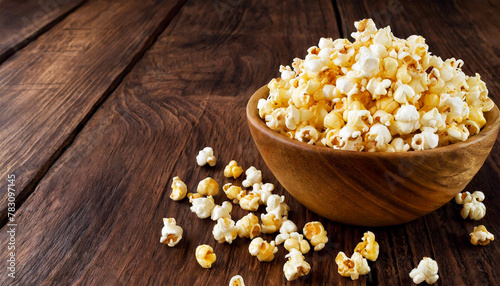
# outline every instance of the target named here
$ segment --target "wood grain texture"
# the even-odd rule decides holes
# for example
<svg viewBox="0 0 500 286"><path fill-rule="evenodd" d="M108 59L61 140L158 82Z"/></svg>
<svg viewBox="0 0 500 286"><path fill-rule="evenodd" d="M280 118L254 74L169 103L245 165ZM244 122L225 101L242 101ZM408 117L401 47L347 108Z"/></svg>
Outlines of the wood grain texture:
<svg viewBox="0 0 500 286"><path fill-rule="evenodd" d="M275 176L288 192L309 209L324 217L340 223L365 226L387 226L405 223L427 214L443 206L464 189L485 162L496 140L500 126L500 112L497 106L485 114L487 123L480 133L463 142L430 150L400 153L358 152L347 151L315 146L288 138L268 128L263 119L259 116L258 101L269 97L269 87L263 86L250 99L246 109L248 122L253 139L263 158Z"/></svg>
<svg viewBox="0 0 500 286"><path fill-rule="evenodd" d="M128 285L227 285L232 275L241 274L249 285L412 285L408 274L424 255L438 260L441 279L434 285L500 285L497 255L500 245L495 241L486 247L471 246L467 237L475 225L484 224L495 234L500 233L500 195L496 194L500 180L498 143L484 166L467 187L468 191L483 190L486 195L487 216L479 222L461 220L459 206L451 202L435 212L404 225L379 228L356 227L331 222L308 211L280 186L258 153L246 125L245 108L248 99L255 90L277 75L279 64L289 64L295 56L303 57L307 47L316 44L320 36L338 37L333 6L329 1L298 1L292 5L277 1L189 1L145 56L89 120L72 143L42 179L33 193L15 214L19 225L17 236L18 277L14 285ZM190 191L194 191L199 181L209 175L221 183L232 182L222 176L224 164L235 158L244 168L254 165L262 169L264 181L276 184L276 193L284 195L291 208L290 217L301 228L307 221L320 220L325 225L330 240L323 251L306 254L306 259L312 266L311 275L287 284L282 272L285 252L281 247L272 263L261 263L247 253L249 240L238 239L231 245L216 243L211 234L214 222L198 219L190 210L188 201L174 202L168 199L172 177L178 176L186 182ZM381 251L378 261L369 264L372 272L356 281L338 276L334 258L340 250L350 255L366 230L375 232ZM339 2L343 23L363 18L385 6L382 0L351 3ZM184 239L173 249L159 243L163 217L175 217L184 230ZM213 245L218 259L211 270L202 269L194 260L195 247L202 243ZM207 145L213 147L219 161L215 168L199 167L195 164L196 152ZM398 26L413 20L419 4L402 5L391 24ZM429 18L439 24L449 20L440 13L449 9L438 5L430 10L437 11L416 20ZM471 12L467 19L470 25L480 26L484 16L494 12ZM464 44L451 36L443 51L456 54L455 46ZM489 53L490 39L484 38L476 47L478 53ZM33 160L33 153L20 160L17 155L10 159L12 165ZM499 64L495 56L481 68L492 70ZM463 10L453 9L445 14L454 19L463 16ZM247 213L235 205L232 215L236 220ZM6 227L0 230L0 241L7 241ZM475 58L468 54L462 57L467 66ZM5 275L0 275L0 285L11 283ZM495 35L500 24L486 28ZM215 198L218 205L225 199L222 193ZM7 257L7 249L1 248L0 257ZM410 27L405 32L425 34ZM107 22L106 30L114 27L112 22ZM95 39L86 39L88 44L96 44ZM493 79L499 83L498 75L493 73Z"/></svg>
<svg viewBox="0 0 500 286"><path fill-rule="evenodd" d="M17 187L19 203L30 193L51 164L71 141L81 127L99 105L119 83L173 16L178 8L177 2L164 3L156 0L123 2L96 0L87 3L63 21L0 66L0 104L4 107L0 115L0 155L2 159L0 163L1 177L12 173L18 175ZM1 200L0 217L3 221L6 215L6 181L1 181L0 186Z"/></svg>
<svg viewBox="0 0 500 286"><path fill-rule="evenodd" d="M0 5L0 63L15 52L23 47L33 39L47 30L64 18L68 14L81 5L86 0L47 0L35 1L1 0Z"/></svg>

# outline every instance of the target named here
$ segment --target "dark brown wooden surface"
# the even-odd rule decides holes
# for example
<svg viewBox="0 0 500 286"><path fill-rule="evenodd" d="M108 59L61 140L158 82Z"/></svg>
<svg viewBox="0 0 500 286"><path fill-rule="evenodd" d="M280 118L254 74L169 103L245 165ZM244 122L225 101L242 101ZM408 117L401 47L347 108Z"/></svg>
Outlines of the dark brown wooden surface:
<svg viewBox="0 0 500 286"><path fill-rule="evenodd" d="M482 190L486 196L487 215L479 223L461 219L459 206L452 202L424 217L400 226L368 229L376 234L381 252L370 273L354 282L338 275L334 259L339 250L349 255L367 228L344 225L322 219L306 209L286 193L265 165L250 137L245 116L245 103L255 90L277 75L279 64L289 64L294 57L303 57L308 46L315 45L321 36L337 38L353 31L353 21L373 16L379 27L389 23L396 37L423 34L435 55L464 59L467 73L479 72L485 80L496 103L500 103L499 45L500 25L498 3L485 1L440 3L370 1L362 2L338 1L300 2L286 5L281 1L191 1L182 6L173 2L149 1L94 1L90 0L27 46L14 54L0 66L0 101L3 107L0 117L1 175L2 210L6 208L7 174L16 174L16 192L25 194L26 200L17 203L16 220L18 226L16 235L17 279L8 278L4 266L0 276L0 285L66 285L70 284L113 285L227 285L233 275L242 274L247 285L280 285L286 282L282 272L285 251L281 246L273 263L260 263L248 253L249 240L237 239L232 245L216 243L211 234L214 222L200 219L190 212L188 201L176 202L169 199L171 179L179 175L193 192L201 179L210 176L222 183L232 181L222 176L224 164L235 158L244 168L254 165L263 170L264 181L277 184L276 193L284 194L291 208L290 218L301 227L308 221L319 219L325 224L330 240L323 251L306 254L306 260L313 266L310 275L289 285L411 285L408 274L424 255L432 257L438 262L440 279L436 285L500 285L497 240L485 247L472 246L467 237L475 225L485 224L492 233L500 236L500 194L500 148L498 141L486 162L466 190ZM174 249L158 243L163 217L175 217L184 230L184 238ZM203 243L213 245L218 260L210 270L202 269L194 259L194 248ZM196 152L207 145L214 148L219 163L213 169L195 165ZM1 257L7 258L8 227L4 226L0 231ZM232 215L237 220L247 212L235 206ZM219 204L225 199L222 192L215 200Z"/></svg>

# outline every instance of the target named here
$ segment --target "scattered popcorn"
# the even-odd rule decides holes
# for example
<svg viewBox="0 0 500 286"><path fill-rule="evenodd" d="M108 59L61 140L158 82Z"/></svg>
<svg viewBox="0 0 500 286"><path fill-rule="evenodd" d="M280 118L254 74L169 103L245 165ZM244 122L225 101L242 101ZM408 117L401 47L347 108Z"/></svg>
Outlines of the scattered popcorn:
<svg viewBox="0 0 500 286"><path fill-rule="evenodd" d="M245 237L252 239L256 237L260 234L261 230L261 226L260 226L258 217L253 214L254 213L250 213L242 218L236 222L236 226L238 229L238 236L242 238Z"/></svg>
<svg viewBox="0 0 500 286"><path fill-rule="evenodd" d="M370 268L366 259L358 252L354 252L351 258L347 257L344 252L339 252L335 260L338 266L338 273L345 277L349 277L353 280L357 280L359 277L359 275L365 275L370 272Z"/></svg>
<svg viewBox="0 0 500 286"><path fill-rule="evenodd" d="M198 193L188 193L187 196L189 200L189 203L193 203L194 198L195 199L204 197L204 196Z"/></svg>
<svg viewBox="0 0 500 286"><path fill-rule="evenodd" d="M242 174L243 170L241 166L239 166L235 160L233 160L229 162L229 164L225 167L224 172L224 176L230 178L228 177L232 177L235 179L239 177Z"/></svg>
<svg viewBox="0 0 500 286"><path fill-rule="evenodd" d="M196 158L197 163L199 166L203 166L207 164L207 163L212 167L216 165L216 159L213 153L213 149L210 147L205 147L203 150L199 151L199 153Z"/></svg>
<svg viewBox="0 0 500 286"><path fill-rule="evenodd" d="M246 195L242 197L241 198L239 201L240 207L245 210L252 211L257 211L258 207L259 207L260 197L258 194L251 192Z"/></svg>
<svg viewBox="0 0 500 286"><path fill-rule="evenodd" d="M164 227L162 228L160 242L166 244L170 247L177 245L182 238L183 233L183 229L179 226L176 225L176 220L173 218L165 218L163 219Z"/></svg>
<svg viewBox="0 0 500 286"><path fill-rule="evenodd" d="M195 255L196 259L199 264L204 268L211 268L212 264L216 261L216 256L214 252L212 247L208 245L200 245L196 248Z"/></svg>
<svg viewBox="0 0 500 286"><path fill-rule="evenodd" d="M276 245L279 245L283 243L288 239L290 238L290 234L297 231L298 229L296 225L293 221L286 219L284 219L281 226L279 230L280 234L277 235L275 239Z"/></svg>
<svg viewBox="0 0 500 286"><path fill-rule="evenodd" d="M266 212L270 213L274 213L280 216L287 216L290 208L289 207L284 201L285 197L284 196L274 195L270 195L267 200L266 202L267 206L266 208Z"/></svg>
<svg viewBox="0 0 500 286"><path fill-rule="evenodd" d="M268 199L270 195L271 197L272 192L274 189L274 185L270 183L263 184L262 182L260 183L253 184L253 188L252 192L259 195L260 199L260 204L266 204L266 203Z"/></svg>
<svg viewBox="0 0 500 286"><path fill-rule="evenodd" d="M224 217L226 218L221 218L217 220L217 224L215 225L213 229L213 233L214 239L221 243L227 242L227 243L231 244L232 242L236 237L238 233L238 229L235 225L235 222L229 218Z"/></svg>
<svg viewBox="0 0 500 286"><path fill-rule="evenodd" d="M261 214L261 218L262 224L261 229L262 233L273 233L279 230L282 224L283 220L283 218L279 213L275 212L271 212L266 214Z"/></svg>
<svg viewBox="0 0 500 286"><path fill-rule="evenodd" d="M233 201L233 203L238 204L240 199L245 196L246 196L246 191L241 189L241 187L233 185L230 183L223 185L223 190L227 197L229 199Z"/></svg>
<svg viewBox="0 0 500 286"><path fill-rule="evenodd" d="M320 221L314 221L306 224L303 229L304 236L310 241L312 246L314 246L314 251L318 251L324 248L325 245L328 241L327 233Z"/></svg>
<svg viewBox="0 0 500 286"><path fill-rule="evenodd" d="M438 271L438 267L437 263L432 258L424 257L420 262L417 268L413 269L410 273L410 276L415 284L419 284L424 281L428 284L432 284L436 282L439 278Z"/></svg>
<svg viewBox="0 0 500 286"><path fill-rule="evenodd" d="M308 275L311 268L309 264L304 260L304 256L296 249L292 249L289 254L284 257L289 259L284 265L283 270L285 276L288 281L291 281L297 279L302 276Z"/></svg>
<svg viewBox="0 0 500 286"><path fill-rule="evenodd" d="M260 237L255 237L251 242L249 246L249 251L252 256L256 256L260 262L269 262L273 260L274 259L274 255L278 250L277 246L276 248L275 246L275 242L271 240L271 244L266 241L265 241Z"/></svg>
<svg viewBox="0 0 500 286"><path fill-rule="evenodd" d="M454 198L458 204L463 204L463 207L461 213L462 218L466 219L468 217L475 220L479 220L485 216L486 212L486 206L481 202L485 199L484 193L480 192L481 191L477 191L472 194L468 192L456 194L458 195Z"/></svg>
<svg viewBox="0 0 500 286"><path fill-rule="evenodd" d="M291 66L280 66L281 77L273 79L268 83L269 96L258 101L259 114L269 128L290 138L306 143L344 150L388 152L405 152L409 150L425 150L460 142L479 132L486 123L484 113L492 109L495 103L488 97L488 90L479 75L467 76L462 70L463 61L452 58L445 60L431 54L423 36L411 36L406 39L399 39L393 35L389 26L378 30L371 18L355 22L356 31L352 35L356 41L352 43L346 39L321 38L317 46L310 47L304 59L295 58Z"/></svg>
<svg viewBox="0 0 500 286"><path fill-rule="evenodd" d="M204 219L210 217L211 213L215 206L215 204L212 196L207 196L209 197L202 197L193 199L192 202L191 211L195 213L200 219Z"/></svg>
<svg viewBox="0 0 500 286"><path fill-rule="evenodd" d="M494 240L494 235L488 231L484 225L481 225L473 228L475 229L473 231L470 235L471 239L471 243L474 245L482 245L484 246L488 244L492 241Z"/></svg>
<svg viewBox="0 0 500 286"><path fill-rule="evenodd" d="M304 239L302 235L297 232L294 232L289 235L289 238L285 240L284 245L284 246L286 250L291 251L292 249L296 249L300 251L301 253L305 254L309 252L310 250L310 246L307 240Z"/></svg>
<svg viewBox="0 0 500 286"><path fill-rule="evenodd" d="M221 206L217 205L215 205L215 206L211 213L211 219L215 221L219 220L221 218L231 218L230 212L232 211L232 205L230 202L224 201Z"/></svg>
<svg viewBox="0 0 500 286"><path fill-rule="evenodd" d="M236 275L232 277L229 283L229 286L245 286L244 280L243 280L242 276L238 275Z"/></svg>
<svg viewBox="0 0 500 286"><path fill-rule="evenodd" d="M213 179L209 177L206 178L199 182L197 189L197 193L202 194L200 195L206 196L210 195L213 196L218 194L219 190L219 184Z"/></svg>
<svg viewBox="0 0 500 286"><path fill-rule="evenodd" d="M187 192L187 187L185 183L178 177L177 176L173 178L173 179L171 187L172 188L172 192L170 196L171 199L175 201L177 201L181 200L186 196Z"/></svg>
<svg viewBox="0 0 500 286"><path fill-rule="evenodd" d="M242 183L243 187L245 187L247 188L254 185L254 184L261 183L262 181L262 174L260 170L258 170L253 166L252 166L246 170L245 175L246 173L246 178Z"/></svg>
<svg viewBox="0 0 500 286"><path fill-rule="evenodd" d="M379 245L375 240L375 234L369 231L365 233L362 239L362 242L358 243L354 250L355 252L359 252L362 256L372 261L376 261L378 257L379 253Z"/></svg>

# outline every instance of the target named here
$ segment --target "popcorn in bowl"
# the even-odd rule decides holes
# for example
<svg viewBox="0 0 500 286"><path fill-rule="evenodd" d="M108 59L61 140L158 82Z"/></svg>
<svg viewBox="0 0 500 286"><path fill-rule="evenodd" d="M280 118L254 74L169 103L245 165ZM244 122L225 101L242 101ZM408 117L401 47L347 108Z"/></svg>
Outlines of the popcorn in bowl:
<svg viewBox="0 0 500 286"><path fill-rule="evenodd" d="M271 80L268 85L270 95L265 99L260 99L258 103L259 114L269 128L290 138L310 144L345 150L391 152L402 152L410 150L425 150L464 141L479 132L486 123L484 113L492 109L495 103L488 97L488 90L479 75L467 76L461 69L463 61L452 58L444 60L430 53L423 37L414 35L404 39L394 37L389 26L378 30L371 18L355 22L357 31L352 34L354 42L342 39L321 38L318 45L308 49L305 59L294 59L292 66L280 66L281 77Z"/></svg>

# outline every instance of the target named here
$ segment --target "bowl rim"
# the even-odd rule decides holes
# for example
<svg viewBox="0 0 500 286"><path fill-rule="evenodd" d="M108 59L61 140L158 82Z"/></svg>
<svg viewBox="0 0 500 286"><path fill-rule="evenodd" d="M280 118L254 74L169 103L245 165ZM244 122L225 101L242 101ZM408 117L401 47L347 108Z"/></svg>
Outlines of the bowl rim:
<svg viewBox="0 0 500 286"><path fill-rule="evenodd" d="M253 93L248 102L246 107L247 121L257 129L262 132L267 136L284 144L294 148L304 149L305 151L316 152L327 154L338 154L363 157L368 156L393 157L406 157L410 156L439 154L445 152L456 152L461 149L470 147L485 138L497 133L500 127L500 111L495 103L492 109L484 114L488 119L486 124L481 131L477 134L468 138L466 141L426 150L413 151L381 152L372 152L334 149L326 146L319 146L298 141L287 137L271 129L267 126L259 115L257 107L258 100L265 97L269 94L269 90L266 84Z"/></svg>

